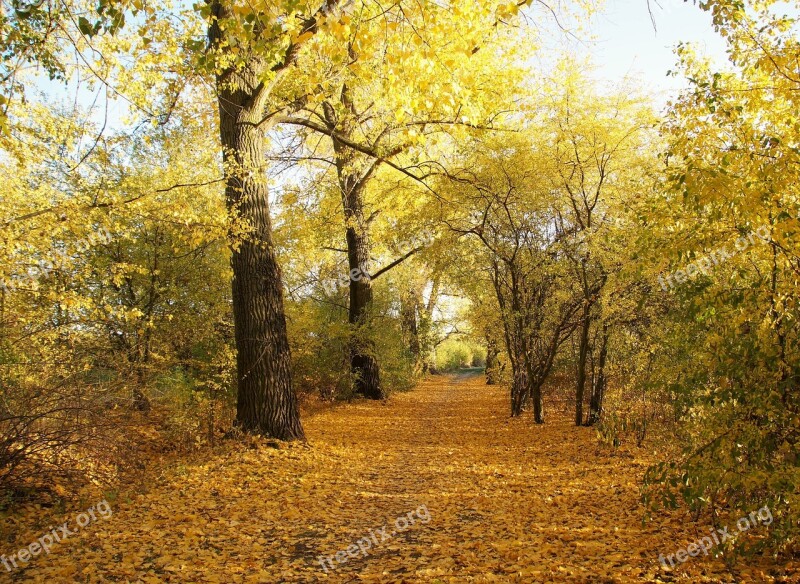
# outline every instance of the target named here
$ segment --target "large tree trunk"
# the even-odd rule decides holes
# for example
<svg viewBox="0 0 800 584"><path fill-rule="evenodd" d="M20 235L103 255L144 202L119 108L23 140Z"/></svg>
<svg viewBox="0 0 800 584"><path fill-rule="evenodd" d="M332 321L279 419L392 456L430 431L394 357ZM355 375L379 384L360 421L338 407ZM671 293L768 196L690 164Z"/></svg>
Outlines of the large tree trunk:
<svg viewBox="0 0 800 584"><path fill-rule="evenodd" d="M604 325L601 340L601 345L599 353L597 369L598 369L597 378L593 386L590 404L590 411L586 424L590 426L595 424L599 421L602 414L603 406L603 401L607 383L605 372L607 358L608 328Z"/></svg>
<svg viewBox="0 0 800 584"><path fill-rule="evenodd" d="M347 227L348 264L352 274L356 274L350 281L349 323L354 326L353 335L350 349L351 355L351 372L354 376L356 393L370 399L384 399L385 395L381 384L379 367L372 342L365 331L373 296L370 278L368 274L369 251L368 234L366 228Z"/></svg>
<svg viewBox="0 0 800 584"><path fill-rule="evenodd" d="M297 401L292 385L290 352L286 326L281 273L277 262L272 235L267 182L263 172L265 139L259 124L262 120L266 99L264 85L259 82L265 68L254 60L249 67L221 72L217 77L217 85L221 140L226 176L226 204L232 214L246 221L251 230L243 239L232 242L233 298L233 311L237 357L237 405L236 426L244 431L286 440L304 439ZM208 31L212 45L218 46L223 34L215 22ZM217 3L214 10L219 14L221 8Z"/></svg>
<svg viewBox="0 0 800 584"><path fill-rule="evenodd" d="M582 317L579 344L579 354L577 368L576 397L575 420L575 425L580 426L584 424L583 415L583 410L587 372L587 359L590 341L589 337L591 321L590 314L591 307L587 302L584 306Z"/></svg>
<svg viewBox="0 0 800 584"><path fill-rule="evenodd" d="M366 329L373 296L371 278L369 273L370 255L369 222L365 217L363 191L371 170L362 175L356 167L356 153L342 143L334 136L332 140L336 161L336 166L344 213L349 274L350 278L349 293L349 322L353 328L353 335L350 346L351 367L356 393L370 399L382 399L386 398L380 379L380 370L373 343L369 340ZM332 106L326 102L323 109L328 127L348 137L352 130L352 122L349 118L340 119ZM346 84L341 90L341 101L347 115L355 115Z"/></svg>

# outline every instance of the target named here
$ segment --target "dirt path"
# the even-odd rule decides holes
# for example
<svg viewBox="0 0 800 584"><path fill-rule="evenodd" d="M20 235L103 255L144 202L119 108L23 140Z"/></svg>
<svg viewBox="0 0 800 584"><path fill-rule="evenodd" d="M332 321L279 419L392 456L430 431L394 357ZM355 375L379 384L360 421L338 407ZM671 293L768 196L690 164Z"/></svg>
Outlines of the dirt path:
<svg viewBox="0 0 800 584"><path fill-rule="evenodd" d="M263 443L214 457L207 463L176 469L142 494L112 501L114 516L90 525L32 561L26 569L13 572L13 581L62 582L409 582L573 582L592 583L655 582L729 582L721 563L706 556L694 557L670 572L660 568L657 557L670 554L705 535L706 529L666 515L642 527L637 484L646 462L599 448L592 429L572 427L566 418L551 417L543 427L508 418L505 391L484 386L481 376L459 376L429 380L411 393L394 396L388 404L358 402L338 407L304 420L311 447L295 446L275 448ZM740 582L772 582L770 578L755 570Z"/></svg>

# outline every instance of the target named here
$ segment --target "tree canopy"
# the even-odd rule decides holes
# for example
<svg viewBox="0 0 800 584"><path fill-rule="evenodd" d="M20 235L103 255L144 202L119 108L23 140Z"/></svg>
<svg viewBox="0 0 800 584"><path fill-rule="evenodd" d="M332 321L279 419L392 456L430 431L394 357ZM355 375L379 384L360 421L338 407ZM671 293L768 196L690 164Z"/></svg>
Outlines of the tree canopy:
<svg viewBox="0 0 800 584"><path fill-rule="evenodd" d="M727 63L712 61L690 45L678 45L673 73L685 83L664 105L634 78L602 83L586 61L553 47L601 9L588 1L554 5L526 0L270 1L210 0L192 5L151 0L46 0L36 3L3 3L0 18L0 489L0 510L44 485L120 488L144 451L210 457L217 447L288 450L321 433L317 415L330 415L340 424L386 406L380 425L390 429L393 412L417 399L431 420L450 389L473 408L456 434L467 443L481 407L508 418L503 442L542 436L549 449L567 435L610 456L646 452L638 485L644 519L684 510L715 528L767 508L770 529L735 536L718 547L726 561L742 554L784 564L797 553L800 416L799 393L800 151L797 3L715 0L698 3L727 47ZM381 456L385 440L368 433L358 457ZM288 477L300 479L289 456L269 460ZM417 440L405 425L396 440ZM487 388L469 375L483 372Z"/></svg>

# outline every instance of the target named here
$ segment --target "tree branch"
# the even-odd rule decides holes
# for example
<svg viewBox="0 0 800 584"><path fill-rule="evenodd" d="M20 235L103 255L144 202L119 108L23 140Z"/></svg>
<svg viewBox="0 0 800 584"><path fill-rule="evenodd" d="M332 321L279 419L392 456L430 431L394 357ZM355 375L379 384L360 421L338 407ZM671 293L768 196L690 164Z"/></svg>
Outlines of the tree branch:
<svg viewBox="0 0 800 584"><path fill-rule="evenodd" d="M395 267L416 253L425 248L423 247L418 247L413 249L401 257L386 266L378 271L373 275L370 276L370 279L374 280L381 275Z"/></svg>

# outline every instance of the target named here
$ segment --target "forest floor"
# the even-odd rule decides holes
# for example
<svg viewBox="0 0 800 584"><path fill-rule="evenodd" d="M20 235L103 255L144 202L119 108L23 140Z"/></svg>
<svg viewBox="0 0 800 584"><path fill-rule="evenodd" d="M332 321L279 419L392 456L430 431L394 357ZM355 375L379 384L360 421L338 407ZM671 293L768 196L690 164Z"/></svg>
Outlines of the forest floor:
<svg viewBox="0 0 800 584"><path fill-rule="evenodd" d="M393 396L386 404L360 401L320 411L304 419L309 445L288 445L255 439L245 448L229 445L192 463L173 466L144 487L107 500L113 513L104 518L99 505L93 519L67 513L49 518L57 526L68 520L69 537L9 573L0 565L0 582L266 582L357 582L406 583L519 582L524 583L729 582L797 582L797 574L777 576L781 570L749 562L732 575L719 560L702 554L667 570L658 561L708 534L711 528L691 522L681 513L662 514L644 525L637 484L650 460L643 449L613 451L599 445L593 429L573 427L568 416L552 414L544 426L534 426L528 418L511 420L507 415L507 395L503 389L485 386L481 375L434 377L411 392ZM49 531L47 521L42 527L17 525L12 538L4 537L0 551L8 556Z"/></svg>

